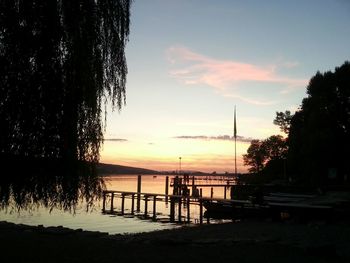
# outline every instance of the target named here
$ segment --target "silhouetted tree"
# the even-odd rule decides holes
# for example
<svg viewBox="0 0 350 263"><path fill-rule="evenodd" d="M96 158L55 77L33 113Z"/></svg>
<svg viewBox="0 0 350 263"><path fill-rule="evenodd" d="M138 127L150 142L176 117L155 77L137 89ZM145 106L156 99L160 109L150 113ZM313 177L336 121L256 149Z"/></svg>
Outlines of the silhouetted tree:
<svg viewBox="0 0 350 263"><path fill-rule="evenodd" d="M268 161L272 160L285 159L287 154L288 146L287 148L286 140L280 135L273 135L263 141L262 147L264 147L267 157Z"/></svg>
<svg viewBox="0 0 350 263"><path fill-rule="evenodd" d="M125 89L127 69L124 50L129 34L130 0L49 0L1 0L0 6L0 154L40 158L58 158L72 160L84 160L96 162L99 158L99 151L103 136L103 115L107 113L103 108L109 100L119 109L125 101Z"/></svg>
<svg viewBox="0 0 350 263"><path fill-rule="evenodd" d="M287 148L286 140L282 136L278 135L274 135L264 140L252 140L250 145L247 151L247 154L243 155L244 165L251 166L248 170L252 173L257 173L261 172L264 168L266 164L274 162L275 163L286 158Z"/></svg>
<svg viewBox="0 0 350 263"><path fill-rule="evenodd" d="M276 117L273 122L274 124L279 126L281 131L285 133L286 134L290 133L289 132L291 120L293 116L290 111L286 110L288 111L282 112L276 112Z"/></svg>
<svg viewBox="0 0 350 263"><path fill-rule="evenodd" d="M102 197L103 190L106 189L103 178L90 170L93 166L85 162L80 162L81 164L72 177L72 173L67 173L66 165L62 165L62 161L58 159L44 162L40 159L24 159L19 166L17 161L12 158L8 160L7 166L10 167L10 171L2 171L0 178L0 210L5 210L13 212L23 210L36 210L39 206L48 208L50 211L55 208L64 210L74 212L76 208L81 208L83 203L86 204L86 209L89 210L94 207L95 201Z"/></svg>
<svg viewBox="0 0 350 263"><path fill-rule="evenodd" d="M249 172L254 173L259 173L262 169L266 160L266 153L264 148L263 147L263 142L259 140L252 140L250 145L248 149L247 150L247 154L243 154L244 165L250 166L249 171Z"/></svg>
<svg viewBox="0 0 350 263"><path fill-rule="evenodd" d="M295 180L314 185L320 185L326 183L328 177L331 173L336 175L338 180L342 181L350 172L348 163L350 154L350 66L349 62L345 62L341 67L336 68L334 72L317 73L310 81L307 90L308 97L304 98L300 110L296 112L291 121L288 143L289 147L288 160Z"/></svg>

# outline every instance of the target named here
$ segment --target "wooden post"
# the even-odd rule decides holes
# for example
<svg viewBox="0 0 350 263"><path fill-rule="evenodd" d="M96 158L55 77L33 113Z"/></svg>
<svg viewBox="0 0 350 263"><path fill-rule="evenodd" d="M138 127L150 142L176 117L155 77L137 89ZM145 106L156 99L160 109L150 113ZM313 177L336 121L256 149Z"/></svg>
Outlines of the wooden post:
<svg viewBox="0 0 350 263"><path fill-rule="evenodd" d="M141 190L141 175L138 175L137 188L137 211L140 211L140 204L141 194L140 196Z"/></svg>
<svg viewBox="0 0 350 263"><path fill-rule="evenodd" d="M224 186L224 199L226 199L226 186Z"/></svg>
<svg viewBox="0 0 350 263"><path fill-rule="evenodd" d="M175 199L174 197L170 197L170 222L174 222L175 220Z"/></svg>
<svg viewBox="0 0 350 263"><path fill-rule="evenodd" d="M121 214L124 215L124 209L125 205L124 207L125 199L125 195L123 192L121 198L122 198L121 203L122 201L121 206Z"/></svg>
<svg viewBox="0 0 350 263"><path fill-rule="evenodd" d="M156 218L156 197L158 196L154 195L153 200L153 219L155 222Z"/></svg>
<svg viewBox="0 0 350 263"><path fill-rule="evenodd" d="M178 221L181 222L181 212L182 206L181 208L182 204L182 199L180 196L178 199Z"/></svg>
<svg viewBox="0 0 350 263"><path fill-rule="evenodd" d="M195 196L195 178L196 177L192 176L192 196Z"/></svg>
<svg viewBox="0 0 350 263"><path fill-rule="evenodd" d="M179 193L178 194L179 184L179 178L180 177L176 176L175 177L173 180L173 195L178 195Z"/></svg>
<svg viewBox="0 0 350 263"><path fill-rule="evenodd" d="M189 224L190 221L190 197L187 197L187 220Z"/></svg>
<svg viewBox="0 0 350 263"><path fill-rule="evenodd" d="M203 224L203 202L201 198L199 201L200 210L199 215L200 213L200 224Z"/></svg>
<svg viewBox="0 0 350 263"><path fill-rule="evenodd" d="M143 196L145 197L145 208L144 215L146 219L147 217L148 203L148 195Z"/></svg>
<svg viewBox="0 0 350 263"><path fill-rule="evenodd" d="M214 190L213 192L213 187L211 187L211 198L213 198Z"/></svg>
<svg viewBox="0 0 350 263"><path fill-rule="evenodd" d="M168 203L168 199L169 187L169 176L166 176L165 189L165 196L166 194L165 198L165 202Z"/></svg>
<svg viewBox="0 0 350 263"><path fill-rule="evenodd" d="M178 180L179 182L178 193L176 194L181 195L182 195L182 187L183 181L182 183L182 178L179 177Z"/></svg>
<svg viewBox="0 0 350 263"><path fill-rule="evenodd" d="M131 214L134 214L134 203L135 195L136 194L132 193L131 206Z"/></svg>
<svg viewBox="0 0 350 263"><path fill-rule="evenodd" d="M114 194L112 191L111 198L111 207L110 211L113 212L113 202L114 198Z"/></svg>
<svg viewBox="0 0 350 263"><path fill-rule="evenodd" d="M105 213L105 209L106 199L106 194L104 191L103 196L103 203L102 212Z"/></svg>
<svg viewBox="0 0 350 263"><path fill-rule="evenodd" d="M202 197L202 188L200 188L200 197Z"/></svg>

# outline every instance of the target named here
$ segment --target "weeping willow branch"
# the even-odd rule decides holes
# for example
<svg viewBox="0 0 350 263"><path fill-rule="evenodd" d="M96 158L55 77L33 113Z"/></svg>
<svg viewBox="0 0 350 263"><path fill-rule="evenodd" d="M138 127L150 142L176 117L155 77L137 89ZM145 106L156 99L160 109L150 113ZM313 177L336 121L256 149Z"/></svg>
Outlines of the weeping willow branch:
<svg viewBox="0 0 350 263"><path fill-rule="evenodd" d="M0 75L0 154L47 158L61 158L71 160L83 160L95 162L99 161L99 152L103 137L103 122L106 118L106 110L101 108L110 100L114 108L120 110L125 102L125 92L127 67L124 49L128 41L130 18L130 0L60 0L53 1L40 0L3 0L0 4L0 65L2 69Z"/></svg>

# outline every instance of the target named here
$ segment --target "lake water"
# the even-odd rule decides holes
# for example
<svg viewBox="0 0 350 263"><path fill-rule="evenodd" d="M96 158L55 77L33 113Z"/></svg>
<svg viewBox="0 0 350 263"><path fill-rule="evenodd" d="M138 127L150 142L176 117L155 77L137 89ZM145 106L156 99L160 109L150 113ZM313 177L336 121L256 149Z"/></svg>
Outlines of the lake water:
<svg viewBox="0 0 350 263"><path fill-rule="evenodd" d="M38 206L29 210L22 210L18 211L13 208L8 208L0 211L0 220L21 224L33 225L56 226L62 226L74 229L81 229L85 230L107 232L111 234L136 233L180 227L181 225L174 223L163 223L159 221L155 222L148 219L141 219L135 215L135 217L106 214L102 214L102 200L96 202L87 210L87 204L81 201L77 206L74 212L65 212L60 209L55 208L51 210L42 206ZM117 175L113 176L104 177L107 190L128 191L137 192L137 175ZM151 175L142 175L142 181L141 192L146 193L152 193L165 194L165 180L166 176L160 175L155 176ZM161 202L157 202L157 218L166 220L169 216L169 203ZM191 225L199 222L199 207L193 204L190 208ZM224 195L223 188L214 188L214 197L222 198ZM121 204L121 200L115 197L114 202L114 207L116 211L120 210ZM127 214L131 207L131 200L125 200L125 211ZM211 196L211 190L207 187L203 187L203 196ZM202 178L201 183L216 183L203 177ZM183 207L182 214L186 215L187 211L187 207ZM169 186L169 195L173 189ZM149 205L151 211L152 203L151 201ZM212 221L212 223L217 223L222 221ZM143 202L140 206L143 207Z"/></svg>

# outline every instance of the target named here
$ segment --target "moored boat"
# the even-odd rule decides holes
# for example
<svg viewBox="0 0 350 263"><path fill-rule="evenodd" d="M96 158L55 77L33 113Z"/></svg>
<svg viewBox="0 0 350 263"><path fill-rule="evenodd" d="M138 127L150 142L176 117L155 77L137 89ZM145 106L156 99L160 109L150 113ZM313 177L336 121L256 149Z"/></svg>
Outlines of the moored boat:
<svg viewBox="0 0 350 263"><path fill-rule="evenodd" d="M203 206L204 206L206 210L205 215L206 217L215 218L229 218L236 219L250 217L261 217L266 215L266 205L257 205L247 200L208 200L203 202Z"/></svg>

